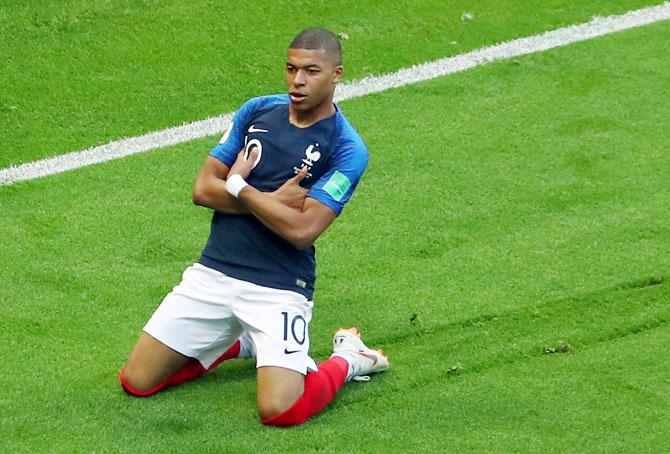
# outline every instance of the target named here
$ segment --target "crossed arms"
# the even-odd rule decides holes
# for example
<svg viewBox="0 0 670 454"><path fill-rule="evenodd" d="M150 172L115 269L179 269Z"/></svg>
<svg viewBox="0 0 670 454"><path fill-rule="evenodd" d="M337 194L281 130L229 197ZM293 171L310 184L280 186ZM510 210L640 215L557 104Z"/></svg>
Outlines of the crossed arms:
<svg viewBox="0 0 670 454"><path fill-rule="evenodd" d="M298 185L305 176L303 172L288 180L274 192L262 192L251 186L244 187L235 198L226 191L225 185L228 175L238 174L245 178L251 173L252 165L255 160L255 148L246 161L243 156L243 152L239 153L236 161L230 168L214 157L208 156L194 184L192 196L194 204L213 209L220 212L232 214L252 214L268 228L297 248L302 249L311 246L336 218L336 213L324 204L307 196L308 190Z"/></svg>

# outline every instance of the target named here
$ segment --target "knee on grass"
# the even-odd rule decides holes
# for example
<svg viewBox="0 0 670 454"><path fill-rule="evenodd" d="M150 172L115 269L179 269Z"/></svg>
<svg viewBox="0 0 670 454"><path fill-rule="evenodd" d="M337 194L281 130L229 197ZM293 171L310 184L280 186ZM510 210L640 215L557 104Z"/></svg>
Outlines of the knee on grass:
<svg viewBox="0 0 670 454"><path fill-rule="evenodd" d="M157 385L153 383L145 376L127 370L127 368L122 368L119 374L119 380L122 387L125 392L131 395L139 397L146 397L151 395L160 390L163 386L161 383Z"/></svg>
<svg viewBox="0 0 670 454"><path fill-rule="evenodd" d="M269 424L272 425L273 418L286 413L293 406L294 402L288 400L283 396L270 396L258 399L257 404L257 409L260 420L265 424Z"/></svg>

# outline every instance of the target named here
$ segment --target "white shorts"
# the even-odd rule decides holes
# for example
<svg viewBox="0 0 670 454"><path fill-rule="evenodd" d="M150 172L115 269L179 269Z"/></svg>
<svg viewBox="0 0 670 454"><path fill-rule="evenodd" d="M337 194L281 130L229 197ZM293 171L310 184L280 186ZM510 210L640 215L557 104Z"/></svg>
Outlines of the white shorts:
<svg viewBox="0 0 670 454"><path fill-rule="evenodd" d="M186 356L198 359L205 369L209 367L246 332L256 348L257 367L270 366L284 367L306 375L308 370L317 370L317 366L309 355L309 324L311 320L313 302L297 292L269 288L233 278L197 263L184 270L181 282L165 298L144 327L145 332L174 350Z"/></svg>

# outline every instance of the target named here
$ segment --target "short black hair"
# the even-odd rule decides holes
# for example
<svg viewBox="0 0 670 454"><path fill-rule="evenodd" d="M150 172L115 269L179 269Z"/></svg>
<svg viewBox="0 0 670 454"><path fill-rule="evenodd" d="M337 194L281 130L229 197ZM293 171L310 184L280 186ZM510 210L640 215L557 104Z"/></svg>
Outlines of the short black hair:
<svg viewBox="0 0 670 454"><path fill-rule="evenodd" d="M338 37L333 33L326 29L320 28L309 28L298 33L289 45L289 49L308 49L313 50L324 49L328 55L332 57L337 65L340 65L342 60L342 52L340 43Z"/></svg>

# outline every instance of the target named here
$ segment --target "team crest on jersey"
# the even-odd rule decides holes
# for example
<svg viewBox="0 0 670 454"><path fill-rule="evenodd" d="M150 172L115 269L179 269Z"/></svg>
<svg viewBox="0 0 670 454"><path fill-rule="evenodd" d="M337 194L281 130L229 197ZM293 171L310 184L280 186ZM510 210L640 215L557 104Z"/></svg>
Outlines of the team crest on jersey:
<svg viewBox="0 0 670 454"><path fill-rule="evenodd" d="M310 144L305 150L305 158L301 160L302 164L299 166L294 167L294 173L297 174L304 168L306 168L307 172L306 178L310 178L312 175L310 172L315 162L316 162L320 159L321 155L320 151L318 150L319 144L315 143L316 144Z"/></svg>

